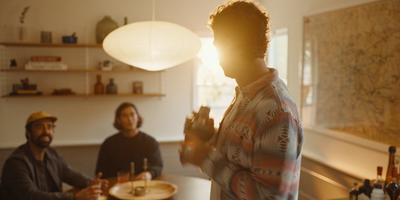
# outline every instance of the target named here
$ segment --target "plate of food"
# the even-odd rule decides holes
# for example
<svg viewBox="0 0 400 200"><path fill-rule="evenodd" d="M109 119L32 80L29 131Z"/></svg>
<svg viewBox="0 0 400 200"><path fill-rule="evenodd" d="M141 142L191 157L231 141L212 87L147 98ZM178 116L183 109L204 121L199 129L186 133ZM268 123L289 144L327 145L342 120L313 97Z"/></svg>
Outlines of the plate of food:
<svg viewBox="0 0 400 200"><path fill-rule="evenodd" d="M152 199L156 200L167 199L171 197L176 194L178 190L177 186L168 182L155 180L147 181L141 180L139 181L132 181L119 184L118 183L109 189L109 194L119 199L132 199L139 200Z"/></svg>

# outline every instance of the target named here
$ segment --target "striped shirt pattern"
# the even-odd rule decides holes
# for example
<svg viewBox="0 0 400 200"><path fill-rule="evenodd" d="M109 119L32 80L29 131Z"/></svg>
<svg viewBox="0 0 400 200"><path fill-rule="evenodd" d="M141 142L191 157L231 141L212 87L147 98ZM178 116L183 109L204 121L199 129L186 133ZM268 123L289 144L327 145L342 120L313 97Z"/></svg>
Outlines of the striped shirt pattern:
<svg viewBox="0 0 400 200"><path fill-rule="evenodd" d="M243 88L236 87L236 94L220 125L215 145L216 150L211 152L208 157L203 163L201 168L203 172L209 175L212 180L220 186L219 199L245 199L249 200L262 199L286 199L297 199L300 174L301 152L304 139L302 127L295 103L283 81L278 78L278 72L270 67L270 73Z"/></svg>

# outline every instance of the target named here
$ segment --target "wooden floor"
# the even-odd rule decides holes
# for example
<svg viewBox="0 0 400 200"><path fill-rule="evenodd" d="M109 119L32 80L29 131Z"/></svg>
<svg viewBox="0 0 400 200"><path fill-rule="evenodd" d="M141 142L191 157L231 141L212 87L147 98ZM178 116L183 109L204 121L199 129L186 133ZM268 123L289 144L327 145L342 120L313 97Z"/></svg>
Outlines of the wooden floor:
<svg viewBox="0 0 400 200"><path fill-rule="evenodd" d="M361 185L361 181L360 179L336 170L307 158L303 156L300 183L299 200L319 200L344 198L348 196L348 192L354 181L357 180ZM72 167L93 177L100 145L86 145L84 146L77 146L55 147L56 149ZM163 174L181 175L204 178L209 178L204 174L202 174L198 168L190 165L186 166L182 166L179 160L178 151L178 142L170 142L168 143L160 143L163 161L164 163ZM13 149L0 149L0 170L1 170L6 159L13 151ZM64 189L69 189L69 185L64 185ZM367 177L372 179L376 177Z"/></svg>

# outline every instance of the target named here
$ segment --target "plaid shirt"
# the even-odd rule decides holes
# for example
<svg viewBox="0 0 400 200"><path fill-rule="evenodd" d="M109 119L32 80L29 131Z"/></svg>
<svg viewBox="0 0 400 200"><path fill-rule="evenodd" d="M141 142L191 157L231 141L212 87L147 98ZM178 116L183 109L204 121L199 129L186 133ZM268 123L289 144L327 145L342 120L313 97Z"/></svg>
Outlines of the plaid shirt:
<svg viewBox="0 0 400 200"><path fill-rule="evenodd" d="M301 153L304 138L301 124L295 103L283 81L278 78L278 72L274 69L270 69L270 73L243 88L236 87L236 94L222 121L217 135L216 150L211 152L208 157L203 163L201 168L213 181L212 194L217 192L217 199L245 199L249 200L262 199L297 199L300 175ZM215 182L217 186L219 191L215 191Z"/></svg>

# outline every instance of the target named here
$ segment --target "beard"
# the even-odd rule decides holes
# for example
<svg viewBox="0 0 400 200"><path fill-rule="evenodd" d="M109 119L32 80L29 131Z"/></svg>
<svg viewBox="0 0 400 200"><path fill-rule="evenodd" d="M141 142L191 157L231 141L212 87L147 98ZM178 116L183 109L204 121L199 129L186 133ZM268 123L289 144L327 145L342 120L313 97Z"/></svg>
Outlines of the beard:
<svg viewBox="0 0 400 200"><path fill-rule="evenodd" d="M32 140L31 138L32 143L39 147L44 148L45 148L49 147L50 143L51 143L53 138L50 135L44 134L41 135L36 138L33 138L32 133L31 135ZM49 141L42 141L41 138L44 137L49 137Z"/></svg>

